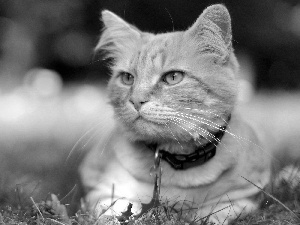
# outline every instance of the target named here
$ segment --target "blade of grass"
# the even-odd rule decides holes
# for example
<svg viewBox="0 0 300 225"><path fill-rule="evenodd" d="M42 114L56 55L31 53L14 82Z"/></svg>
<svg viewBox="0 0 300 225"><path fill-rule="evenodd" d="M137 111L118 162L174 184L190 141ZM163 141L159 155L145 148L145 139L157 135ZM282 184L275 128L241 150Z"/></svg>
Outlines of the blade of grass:
<svg viewBox="0 0 300 225"><path fill-rule="evenodd" d="M300 218L290 209L283 203L278 199L272 195L268 193L260 187L251 181L246 178L242 176L240 176L248 182L255 186L256 187L269 197L271 198L282 206L293 215L298 219L300 220Z"/></svg>
<svg viewBox="0 0 300 225"><path fill-rule="evenodd" d="M50 218L49 218L47 218L47 219L52 221L61 225L67 225L61 222Z"/></svg>
<svg viewBox="0 0 300 225"><path fill-rule="evenodd" d="M231 205L230 205L228 206L227 206L221 209L211 213L206 216L199 218L196 222L200 221L201 220L209 218L210 216L219 212L227 208L231 207Z"/></svg>
<svg viewBox="0 0 300 225"><path fill-rule="evenodd" d="M35 202L33 198L31 196L30 198L31 200L39 213L43 220L44 220L44 218L38 206Z"/></svg>

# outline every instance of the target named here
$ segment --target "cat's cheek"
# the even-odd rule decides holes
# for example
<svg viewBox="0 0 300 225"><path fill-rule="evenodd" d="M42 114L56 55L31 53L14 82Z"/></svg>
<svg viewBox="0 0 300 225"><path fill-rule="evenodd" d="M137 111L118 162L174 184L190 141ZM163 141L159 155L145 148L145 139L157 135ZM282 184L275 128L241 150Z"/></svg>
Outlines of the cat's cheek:
<svg viewBox="0 0 300 225"><path fill-rule="evenodd" d="M137 119L139 116L139 114L132 105L133 104L126 103L125 104L121 104L123 105L119 107L114 109L116 115L117 121L121 122L124 125L128 128L131 129L133 125L133 124Z"/></svg>
<svg viewBox="0 0 300 225"><path fill-rule="evenodd" d="M212 107L220 103L220 101L216 99L207 97L204 101L204 105L208 107Z"/></svg>

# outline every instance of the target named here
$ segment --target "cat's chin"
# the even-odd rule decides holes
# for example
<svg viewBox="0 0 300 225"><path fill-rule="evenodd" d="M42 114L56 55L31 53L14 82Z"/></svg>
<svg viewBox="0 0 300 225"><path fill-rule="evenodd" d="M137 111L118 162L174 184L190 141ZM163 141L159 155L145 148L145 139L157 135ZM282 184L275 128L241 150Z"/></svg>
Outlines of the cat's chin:
<svg viewBox="0 0 300 225"><path fill-rule="evenodd" d="M156 123L152 121L147 120L141 117L135 119L135 120L130 122L128 121L122 123L121 127L127 131L123 132L128 139L132 141L154 142L157 142L163 138L166 127L165 128L166 125L160 123Z"/></svg>
<svg viewBox="0 0 300 225"><path fill-rule="evenodd" d="M157 145L159 146L157 146L159 149L167 151L173 154L189 154L194 152L195 150L199 145L199 143L197 142L192 141L188 142L179 143L175 141L172 141L168 142L164 142Z"/></svg>
<svg viewBox="0 0 300 225"><path fill-rule="evenodd" d="M137 133L146 138L153 137L157 137L157 135L161 133L165 126L164 124L151 121L146 119L142 117L139 117L130 125L136 132Z"/></svg>
<svg viewBox="0 0 300 225"><path fill-rule="evenodd" d="M187 154L191 153L199 146L207 143L208 140L199 136L192 136L188 133L184 132L185 133L178 133L170 131L172 128L165 124L160 123L156 123L142 118L137 118L135 121L124 126L128 128L125 133L129 140L136 142L144 142L148 144L155 144L166 151L173 153L182 154Z"/></svg>

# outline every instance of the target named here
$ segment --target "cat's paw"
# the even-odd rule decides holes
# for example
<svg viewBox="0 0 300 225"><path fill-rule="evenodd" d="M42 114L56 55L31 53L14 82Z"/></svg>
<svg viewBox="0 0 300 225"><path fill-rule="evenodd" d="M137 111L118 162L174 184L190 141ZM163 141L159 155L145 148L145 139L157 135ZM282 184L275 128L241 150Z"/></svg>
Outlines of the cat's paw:
<svg viewBox="0 0 300 225"><path fill-rule="evenodd" d="M131 212L135 215L139 214L141 211L141 203L135 202L130 202L130 201L126 199L121 198L112 202L110 199L108 200L99 201L96 205L95 208L95 212L97 216L104 215L109 215L120 216L125 212L129 209L127 208L130 207Z"/></svg>

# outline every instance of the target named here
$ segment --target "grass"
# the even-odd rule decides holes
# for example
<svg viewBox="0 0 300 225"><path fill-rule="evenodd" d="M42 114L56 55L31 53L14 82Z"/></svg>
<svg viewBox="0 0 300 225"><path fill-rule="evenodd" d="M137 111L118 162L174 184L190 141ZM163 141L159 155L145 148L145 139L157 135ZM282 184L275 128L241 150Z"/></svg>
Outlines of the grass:
<svg viewBox="0 0 300 225"><path fill-rule="evenodd" d="M80 224L85 225L108 224L148 225L153 224L176 225L183 225L192 224L185 221L178 214L171 211L167 204L161 204L157 207L150 210L139 218L135 218L131 215L130 210L124 213L123 218L119 217L113 217L105 216L97 217L92 213L86 210L86 207L83 201L81 201L81 206L77 208L76 213L70 213L70 205L66 204L62 204L56 195L50 194L45 201L36 202L33 197L29 197L29 201L13 205L7 204L0 204L0 224L8 224L12 225L19 224L23 225L28 224L32 224L41 225L46 224L53 225L62 224L67 225ZM274 182L272 197L268 192L265 197L261 205L261 209L243 218L239 218L231 224L238 225L258 224L261 225L268 224L273 225L288 224L293 225L300 224L299 215L300 217L300 183L295 181L300 179L299 172L291 177L282 177ZM209 224L203 221L196 224ZM278 203L277 199L282 202L284 206ZM25 199L22 197L14 196L17 198Z"/></svg>
<svg viewBox="0 0 300 225"><path fill-rule="evenodd" d="M165 205L161 205L157 208L151 210L137 220L131 217L124 218L127 222L119 223L117 218L102 217L98 218L91 212L87 211L85 205L80 199L82 195L78 181L77 168L80 163L81 153L77 151L73 153L67 164L65 160L73 146L74 141L70 141L70 145L56 145L52 150L53 142L48 140L24 142L18 143L21 139L16 139L18 149L25 149L18 154L12 151L2 152L1 159L5 162L0 164L2 168L0 178L0 225L5 224L37 224L75 224L89 225L104 224L120 224L139 225L158 224L175 225L190 224L179 218L178 214L174 213ZM265 194L264 200L259 211L253 213L244 218L240 218L233 222L234 225L261 224L269 224L273 225L286 224L295 225L300 223L295 214L300 216L300 173L296 167L286 169L286 174L281 174L281 179L275 180L271 193L285 205L283 206L271 197ZM35 151L30 153L30 149L36 149L37 147L45 149L47 155L42 157L38 156ZM6 160L15 163L9 163L5 166ZM291 212L284 207L288 207L293 212ZM13 145L9 150L17 146ZM17 164L17 169L13 166ZM48 164L49 160L53 162Z"/></svg>

